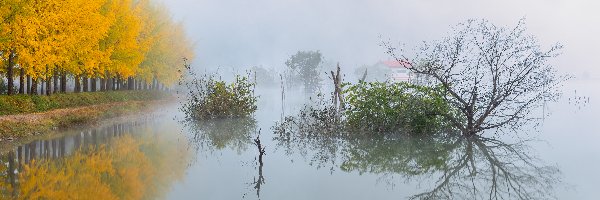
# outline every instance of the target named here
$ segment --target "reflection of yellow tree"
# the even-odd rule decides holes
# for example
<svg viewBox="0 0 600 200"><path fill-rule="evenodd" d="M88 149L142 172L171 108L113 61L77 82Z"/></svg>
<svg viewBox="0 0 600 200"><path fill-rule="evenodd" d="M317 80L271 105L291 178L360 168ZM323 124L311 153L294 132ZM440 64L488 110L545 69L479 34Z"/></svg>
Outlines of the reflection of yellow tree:
<svg viewBox="0 0 600 200"><path fill-rule="evenodd" d="M89 150L79 151L73 155L59 160L51 160L33 161L27 165L23 166L23 172L19 174L18 183L17 199L144 199L160 197L164 188L175 180L181 178L187 163L181 158L185 158L185 145L174 145L159 137L149 137L151 141L135 139L130 136L126 136L108 145Z"/></svg>
<svg viewBox="0 0 600 200"><path fill-rule="evenodd" d="M0 162L0 172L8 172L6 173L0 173L0 199L3 199L3 194L10 194L13 190L13 186L15 182L14 173L12 173L13 169L11 169L11 165L14 165L14 160L11 159L11 156L12 152L10 152L8 158L8 162L4 162L4 161ZM3 156L5 155L0 155Z"/></svg>

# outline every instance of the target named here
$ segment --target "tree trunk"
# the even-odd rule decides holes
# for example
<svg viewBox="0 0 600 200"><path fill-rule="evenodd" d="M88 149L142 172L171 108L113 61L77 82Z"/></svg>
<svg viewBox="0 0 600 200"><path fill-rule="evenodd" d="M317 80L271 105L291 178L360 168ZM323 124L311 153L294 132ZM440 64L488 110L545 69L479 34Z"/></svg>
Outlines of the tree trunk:
<svg viewBox="0 0 600 200"><path fill-rule="evenodd" d="M58 82L59 78L59 74L57 69L54 73L53 78L53 93L58 93L59 91L59 80Z"/></svg>
<svg viewBox="0 0 600 200"><path fill-rule="evenodd" d="M133 85L134 81L132 80L135 80L131 77L129 77L127 81L127 89L129 90L133 90Z"/></svg>
<svg viewBox="0 0 600 200"><path fill-rule="evenodd" d="M6 74L8 83L7 84L7 94L10 95L14 94L13 88L14 89L13 75L14 61L14 57L15 57L13 52L12 49L9 53L8 63L7 68L7 72Z"/></svg>
<svg viewBox="0 0 600 200"><path fill-rule="evenodd" d="M31 94L31 90L32 92L31 87L32 89L31 84L32 80L30 75L27 75L26 78L27 79L26 82L26 86L27 94Z"/></svg>
<svg viewBox="0 0 600 200"><path fill-rule="evenodd" d="M90 78L89 81L90 79L90 84L91 92L96 92L97 90L97 86L96 81L97 83L97 78L93 77L95 78Z"/></svg>
<svg viewBox="0 0 600 200"><path fill-rule="evenodd" d="M24 94L25 92L25 72L23 67L21 66L19 77L19 94Z"/></svg>
<svg viewBox="0 0 600 200"><path fill-rule="evenodd" d="M106 87L105 78L100 78L100 91L105 91L106 89Z"/></svg>
<svg viewBox="0 0 600 200"><path fill-rule="evenodd" d="M120 79L117 77L114 82L115 82L115 89L117 92L120 88Z"/></svg>
<svg viewBox="0 0 600 200"><path fill-rule="evenodd" d="M52 92L51 87L52 89L52 85L51 76L47 75L47 78L45 82L46 82L46 95L49 96L50 96Z"/></svg>
<svg viewBox="0 0 600 200"><path fill-rule="evenodd" d="M79 75L75 75L74 79L75 83L74 90L75 93L79 93L81 90L81 86L80 77Z"/></svg>
<svg viewBox="0 0 600 200"><path fill-rule="evenodd" d="M157 81L155 77L154 77L152 81L152 89L157 90Z"/></svg>
<svg viewBox="0 0 600 200"><path fill-rule="evenodd" d="M342 92L343 91L341 87L342 82L340 74L340 67L338 62L336 72L332 71L330 73L332 79L334 83L334 87L333 102L337 110L339 108L338 112L342 112L345 108L345 104L344 99Z"/></svg>
<svg viewBox="0 0 600 200"><path fill-rule="evenodd" d="M60 80L61 84L60 89L62 93L66 93L67 83L67 76L65 71L64 70L61 74Z"/></svg>
<svg viewBox="0 0 600 200"><path fill-rule="evenodd" d="M110 90L109 83L110 85L110 79L109 72L107 71L105 71L105 75L103 79L104 83L104 90L102 91L106 91Z"/></svg>
<svg viewBox="0 0 600 200"><path fill-rule="evenodd" d="M37 87L38 82L37 78L30 78L32 79L31 83L30 94L32 95L36 95L38 94Z"/></svg>
<svg viewBox="0 0 600 200"><path fill-rule="evenodd" d="M116 86L117 88L115 89L120 90L122 89L122 80L120 75L117 75L116 82Z"/></svg>
<svg viewBox="0 0 600 200"><path fill-rule="evenodd" d="M109 87L110 85L110 90L113 91L116 89L115 84L115 78L110 78L110 83Z"/></svg>
<svg viewBox="0 0 600 200"><path fill-rule="evenodd" d="M40 93L38 94L43 95L45 94L44 87L45 89L44 85L45 87L45 82L42 78L40 81Z"/></svg>
<svg viewBox="0 0 600 200"><path fill-rule="evenodd" d="M83 91L84 92L88 92L88 86L89 80L88 82L89 78L87 76L83 76L85 77L82 77Z"/></svg>
<svg viewBox="0 0 600 200"><path fill-rule="evenodd" d="M123 88L123 81L120 75L117 75L117 90L122 90Z"/></svg>
<svg viewBox="0 0 600 200"><path fill-rule="evenodd" d="M46 67L46 80L45 78L46 86L46 95L50 96L52 92L51 87L52 89L51 85L52 87L51 75L50 75L48 67Z"/></svg>

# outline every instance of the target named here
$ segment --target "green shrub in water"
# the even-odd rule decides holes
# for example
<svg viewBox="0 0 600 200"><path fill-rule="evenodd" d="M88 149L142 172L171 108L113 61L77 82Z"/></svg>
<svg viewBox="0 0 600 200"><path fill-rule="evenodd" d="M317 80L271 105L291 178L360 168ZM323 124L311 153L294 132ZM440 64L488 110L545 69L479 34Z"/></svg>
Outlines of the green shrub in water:
<svg viewBox="0 0 600 200"><path fill-rule="evenodd" d="M254 93L254 88L255 84L249 81L247 77L238 75L234 82L228 84L224 81L220 80L216 80L214 76L205 75L199 78L194 78L185 84L188 89L188 98L182 107L182 111L185 113L187 118L197 120L221 118L228 118L249 117L255 112L257 108L256 104L257 98Z"/></svg>
<svg viewBox="0 0 600 200"><path fill-rule="evenodd" d="M420 86L408 83L370 82L361 82L361 83L348 86L344 92L346 96L346 108L344 115L348 125L357 130L361 130L377 132L406 131L415 133L430 132L443 127L446 123L442 116L452 112L451 108L444 100L438 88Z"/></svg>

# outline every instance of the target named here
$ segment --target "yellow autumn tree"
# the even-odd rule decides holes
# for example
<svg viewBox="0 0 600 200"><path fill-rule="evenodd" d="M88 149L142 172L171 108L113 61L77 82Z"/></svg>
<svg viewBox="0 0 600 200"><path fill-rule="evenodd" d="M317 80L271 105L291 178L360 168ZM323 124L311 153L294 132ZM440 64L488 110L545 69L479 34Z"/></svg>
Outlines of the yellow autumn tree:
<svg viewBox="0 0 600 200"><path fill-rule="evenodd" d="M180 75L181 70L183 70L183 58L193 59L192 44L185 35L185 31L181 23L175 23L164 8L164 6L158 6L153 9L154 16L153 20L157 24L153 32L155 38L152 43L145 59L141 66L141 71L138 75L139 78L147 82L152 82L157 81L169 86L173 85L176 82Z"/></svg>
<svg viewBox="0 0 600 200"><path fill-rule="evenodd" d="M65 21L60 10L62 6L60 2L54 1L31 0L23 10L23 14L16 16L16 23L20 27L13 29L15 46L14 48L19 57L19 65L24 67L26 74L31 75L35 88L38 79L45 79L48 71L55 65L64 59L64 50L61 46L64 42L67 35L61 31L62 25Z"/></svg>
<svg viewBox="0 0 600 200"><path fill-rule="evenodd" d="M191 48L192 43L188 39L182 26L172 20L164 6L150 0L2 0L0 4L0 58L4 67L0 67L0 73L8 77L11 85L16 74L14 70L18 67L20 79L20 88L23 88L24 76L32 77L32 92L36 94L38 81L45 81L47 94L51 94L51 83L54 82L54 92L57 92L58 78L60 76L61 91L66 91L67 76L73 77L76 92L81 91L81 83L85 92L88 87L96 88L97 78L101 78L99 90L115 90L128 83L125 89L137 89L141 79L156 88L158 84L171 85L176 81L182 67L182 57L190 59L193 55ZM91 78L90 84L87 78Z"/></svg>
<svg viewBox="0 0 600 200"><path fill-rule="evenodd" d="M70 17L68 22L64 24L63 31L68 33L69 36L64 43L63 47L68 58L62 64L63 70L75 76L76 85L79 80L79 77L88 78L96 77L103 72L102 63L109 61L110 52L103 51L100 47L100 40L107 37L110 27L114 24L115 20L114 14L110 13L105 7L112 6L105 0L64 0L70 4L61 11Z"/></svg>
<svg viewBox="0 0 600 200"><path fill-rule="evenodd" d="M103 39L102 44L104 50L111 53L110 56L110 63L106 66L105 66L108 78L115 78L128 77L134 75L143 58L143 53L138 51L139 47L138 37L142 27L142 20L134 13L134 2L130 0L114 0L115 6L112 6L110 12L115 13L116 20L110 29L108 36Z"/></svg>
<svg viewBox="0 0 600 200"><path fill-rule="evenodd" d="M17 20L19 16L23 15L30 4L30 0L2 0L0 3L0 58L1 61L0 64L3 64L3 67L0 67L0 73L5 73L8 80L8 89L7 93L10 95L14 93L13 89L12 91L13 85L14 69L17 60L16 55L16 49L17 44L15 30L19 30L20 26Z"/></svg>

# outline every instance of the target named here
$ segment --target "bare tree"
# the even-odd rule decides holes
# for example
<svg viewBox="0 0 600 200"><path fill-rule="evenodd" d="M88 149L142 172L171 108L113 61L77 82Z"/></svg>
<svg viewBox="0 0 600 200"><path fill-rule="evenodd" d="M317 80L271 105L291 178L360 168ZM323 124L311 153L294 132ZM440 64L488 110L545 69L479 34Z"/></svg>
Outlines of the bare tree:
<svg viewBox="0 0 600 200"><path fill-rule="evenodd" d="M504 130L503 127L509 127L513 130L526 124L535 118L530 116L531 111L542 104L546 100L556 100L559 93L555 87L566 78L557 75L553 67L548 64L549 59L558 56L558 51L563 47L559 44L553 45L547 49L543 49L534 37L526 33L524 18L514 28L499 27L485 20L469 20L456 26L451 36L424 45L414 58L410 59L402 52L387 42L382 43L387 53L393 57L399 62L406 63L409 70L418 75L430 77L432 84L441 86L446 101L458 110L459 115L445 114L446 118L465 135L474 135L489 129Z"/></svg>

